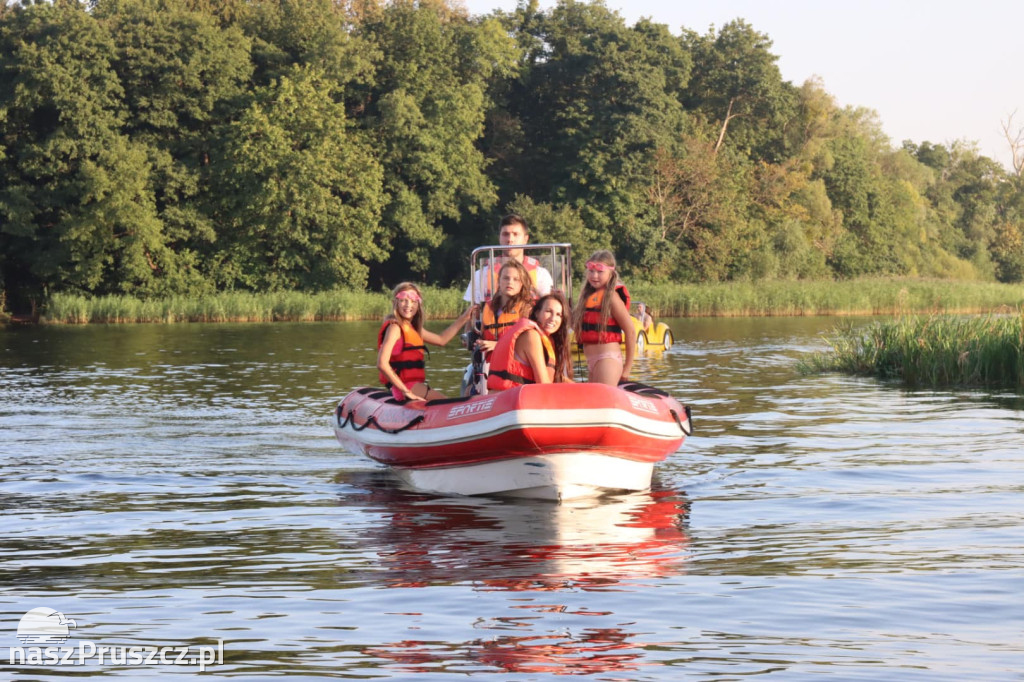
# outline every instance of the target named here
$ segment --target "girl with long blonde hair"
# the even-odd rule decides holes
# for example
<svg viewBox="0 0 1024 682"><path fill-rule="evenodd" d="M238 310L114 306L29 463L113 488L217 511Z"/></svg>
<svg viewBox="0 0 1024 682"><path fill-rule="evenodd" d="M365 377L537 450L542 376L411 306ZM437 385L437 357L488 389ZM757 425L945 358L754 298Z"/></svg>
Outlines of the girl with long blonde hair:
<svg viewBox="0 0 1024 682"><path fill-rule="evenodd" d="M628 380L636 352L636 336L629 312L629 293L617 274L617 264L613 254L606 250L598 250L586 262L586 281L573 314L573 327L577 340L582 344L589 370L589 381L614 385ZM625 361L622 356L620 345L625 342Z"/></svg>
<svg viewBox="0 0 1024 682"><path fill-rule="evenodd" d="M377 363L380 381L389 389L396 400L430 400L445 397L442 393L430 388L426 382L425 367L426 342L442 347L449 342L475 311L476 306L471 306L454 322L440 334L427 330L423 327L425 315L422 303L422 295L418 287L410 282L402 282L393 289L393 310L384 320L378 334L378 354Z"/></svg>

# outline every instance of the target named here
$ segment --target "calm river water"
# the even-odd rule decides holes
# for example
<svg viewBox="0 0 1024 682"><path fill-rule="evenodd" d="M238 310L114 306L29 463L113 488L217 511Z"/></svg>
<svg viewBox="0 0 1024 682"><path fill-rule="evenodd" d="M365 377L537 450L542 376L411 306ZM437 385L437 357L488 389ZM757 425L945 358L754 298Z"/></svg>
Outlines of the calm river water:
<svg viewBox="0 0 1024 682"><path fill-rule="evenodd" d="M327 423L334 404L350 388L375 381L374 324L160 325L0 329L0 667L5 678L33 679L114 674L127 678L199 674L197 665L99 663L95 656L54 665L9 664L26 612L45 607L75 621L61 650L84 656L98 647L193 647L221 644L223 652L204 674L243 678L340 678L544 680L560 674L595 680L739 679L757 675L785 680L1023 680L1024 656L1024 400L1016 395L971 391L909 391L869 379L798 375L792 366L801 355L824 347L820 335L837 321L825 318L670 320L678 342L670 351L641 358L634 377L665 389L693 406L695 435L658 470L652 492L572 504L433 497L403 492L373 463L341 451ZM467 355L454 344L429 356L431 383L453 393Z"/></svg>

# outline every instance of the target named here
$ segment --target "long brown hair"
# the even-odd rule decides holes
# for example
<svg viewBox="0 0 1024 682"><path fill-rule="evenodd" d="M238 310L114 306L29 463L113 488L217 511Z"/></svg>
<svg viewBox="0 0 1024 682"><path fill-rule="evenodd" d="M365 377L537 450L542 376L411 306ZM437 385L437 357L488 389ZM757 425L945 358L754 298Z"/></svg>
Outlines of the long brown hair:
<svg viewBox="0 0 1024 682"><path fill-rule="evenodd" d="M612 274L605 288L601 304L599 327L599 333L604 333L607 329L607 321L610 315L611 298L619 282L617 268ZM585 304L588 298L597 291L589 283L586 279L572 317L572 326L578 339L582 332L582 318L585 311ZM593 253L587 261L602 263L615 269L617 264L614 254L607 250L600 250Z"/></svg>
<svg viewBox="0 0 1024 682"><path fill-rule="evenodd" d="M510 259L503 264L499 271L498 282L499 287L501 274L508 268L516 269L520 275L522 287L519 293L512 297L506 298L504 294L499 293L494 295L490 302L495 317L499 316L502 311L507 312L519 311L520 316L528 315L533 304L532 289L532 279L526 267L518 261Z"/></svg>
<svg viewBox="0 0 1024 682"><path fill-rule="evenodd" d="M551 298L562 305L562 323L557 331L549 336L555 351L555 382L562 382L566 376L571 376L571 362L569 350L569 329L572 316L572 309L564 294L558 289L537 300L529 316L532 321L536 322L545 301Z"/></svg>

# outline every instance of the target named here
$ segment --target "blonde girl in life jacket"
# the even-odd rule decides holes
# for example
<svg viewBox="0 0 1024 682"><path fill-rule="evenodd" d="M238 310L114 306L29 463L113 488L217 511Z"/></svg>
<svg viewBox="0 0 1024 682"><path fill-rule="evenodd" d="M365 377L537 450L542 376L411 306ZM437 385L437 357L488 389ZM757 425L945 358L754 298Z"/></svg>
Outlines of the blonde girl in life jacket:
<svg viewBox="0 0 1024 682"><path fill-rule="evenodd" d="M430 388L426 382L425 371L425 342L442 347L451 340L476 310L477 306L473 305L439 335L423 328L424 316L421 293L415 284L404 282L395 287L393 294L393 312L384 319L378 334L378 353L377 364L381 382L389 389L396 400L431 400L445 397L442 393Z"/></svg>
<svg viewBox="0 0 1024 682"><path fill-rule="evenodd" d="M582 345L588 366L590 382L603 383L614 386L623 381L628 381L636 351L636 337L629 311L629 293L618 278L615 257L610 251L601 250L594 253L586 263L586 281L573 315L573 328L577 339ZM625 361L620 350L620 344L625 341Z"/></svg>
<svg viewBox="0 0 1024 682"><path fill-rule="evenodd" d="M528 316L533 306L532 285L528 270L521 262L510 260L503 264L499 270L497 292L485 305L482 311L480 332L481 337L476 343L476 347L484 351L486 360L500 338L507 331L521 318Z"/></svg>

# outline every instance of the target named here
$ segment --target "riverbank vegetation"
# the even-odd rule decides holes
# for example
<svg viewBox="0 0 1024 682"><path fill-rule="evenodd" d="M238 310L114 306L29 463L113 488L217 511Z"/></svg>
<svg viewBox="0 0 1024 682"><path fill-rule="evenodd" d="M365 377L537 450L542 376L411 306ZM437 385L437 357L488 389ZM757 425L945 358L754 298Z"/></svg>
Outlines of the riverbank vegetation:
<svg viewBox="0 0 1024 682"><path fill-rule="evenodd" d="M892 315L911 312L948 312L977 313L1024 306L1024 285L936 280L861 279L840 281L770 281L699 284L640 284L629 287L634 300L647 302L660 316L681 317L734 316L854 315Z"/></svg>
<svg viewBox="0 0 1024 682"><path fill-rule="evenodd" d="M1024 279L1024 178L979 153L971 142L890 141L873 111L839 106L820 80L795 84L782 79L770 38L740 19L702 33L642 20L632 25L600 3L561 0L548 9L531 0L510 11L475 17L450 0L276 0L208 2L197 0L64 0L0 6L0 287L10 312L32 315L72 297L207 301L234 300L232 292L308 293L387 288L407 278L448 288L466 280L468 252L495 239L497 216L514 210L528 218L534 242L571 242L580 254L611 247L628 281L670 282L664 308L671 309L674 284L908 277L1014 282ZM699 311L739 308L712 287Z"/></svg>
<svg viewBox="0 0 1024 682"><path fill-rule="evenodd" d="M645 302L661 317L902 314L913 312L983 312L1024 306L1024 286L991 283L908 280L860 280L839 282L784 282L657 285L639 282L630 286L634 300ZM55 294L43 313L42 322L58 324L150 322L235 322L314 321L381 319L392 309L388 292L336 290L309 294L290 292L253 293L247 292L224 292L201 298L179 297L140 299L128 296L87 297L69 294ZM428 318L456 318L465 308L462 288L423 287Z"/></svg>
<svg viewBox="0 0 1024 682"><path fill-rule="evenodd" d="M834 372L899 380L912 387L1003 387L1024 390L1024 308L1015 314L973 317L941 315L923 317L905 316L892 321L876 322L866 327L847 326L835 330L828 339L832 352L814 354L799 366L805 373Z"/></svg>
<svg viewBox="0 0 1024 682"><path fill-rule="evenodd" d="M146 299L115 295L91 298L70 294L57 294L51 300L41 321L53 324L112 323L238 322L317 321L340 321L381 319L391 311L393 305L388 292L338 290L308 294L296 292L220 292L203 298L177 297ZM425 310L429 319L457 317L467 305L462 299L463 290L422 287Z"/></svg>

